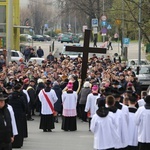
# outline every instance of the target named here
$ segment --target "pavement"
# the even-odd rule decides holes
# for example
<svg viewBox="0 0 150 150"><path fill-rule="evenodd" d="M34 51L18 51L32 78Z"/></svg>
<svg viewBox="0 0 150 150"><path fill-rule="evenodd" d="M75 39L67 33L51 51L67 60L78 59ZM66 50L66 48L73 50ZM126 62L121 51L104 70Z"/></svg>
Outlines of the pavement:
<svg viewBox="0 0 150 150"><path fill-rule="evenodd" d="M36 116L32 117L36 120L32 121L28 121L28 127L29 137L24 140L24 144L22 148L20 149L25 150L92 150L93 148L93 134L89 131L87 122L81 122L81 120L77 119L77 131L69 132L71 131L66 132L62 130L61 129L61 117L59 117L59 123L55 123L55 129L51 132L44 132L41 130L39 128L40 117L39 116ZM20 150L18 149L13 149L16 150Z"/></svg>

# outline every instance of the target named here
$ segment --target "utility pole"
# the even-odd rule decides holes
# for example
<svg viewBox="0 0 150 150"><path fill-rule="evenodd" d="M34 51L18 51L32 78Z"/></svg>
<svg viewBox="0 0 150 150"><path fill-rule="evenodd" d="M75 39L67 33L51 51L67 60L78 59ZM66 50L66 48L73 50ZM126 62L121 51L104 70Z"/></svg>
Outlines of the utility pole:
<svg viewBox="0 0 150 150"><path fill-rule="evenodd" d="M7 23L8 23L7 26L7 40L6 44L7 54L6 64L8 65L8 64L11 60L11 52L12 44L13 30L13 1L12 0L8 0L8 13L7 20L8 18Z"/></svg>
<svg viewBox="0 0 150 150"><path fill-rule="evenodd" d="M138 43L139 44L138 51L138 65L142 64L141 63L141 13L142 9L141 11L142 4L142 0L139 0L139 23L138 21L139 27L139 32L138 37L139 35L138 40L139 40Z"/></svg>
<svg viewBox="0 0 150 150"><path fill-rule="evenodd" d="M104 0L103 1L103 17L105 14L104 15L105 7ZM103 35L103 42L105 42L105 35Z"/></svg>

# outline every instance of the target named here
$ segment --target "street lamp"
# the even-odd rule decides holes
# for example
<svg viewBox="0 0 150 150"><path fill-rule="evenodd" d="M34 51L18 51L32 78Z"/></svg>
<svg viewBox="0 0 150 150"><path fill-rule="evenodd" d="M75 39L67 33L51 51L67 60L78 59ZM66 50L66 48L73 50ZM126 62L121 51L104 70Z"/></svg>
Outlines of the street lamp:
<svg viewBox="0 0 150 150"><path fill-rule="evenodd" d="M139 26L139 30L138 37L139 35L138 40L138 45L139 43L138 52L138 65L140 65L141 61L141 12L142 0L139 0L139 21L138 22Z"/></svg>

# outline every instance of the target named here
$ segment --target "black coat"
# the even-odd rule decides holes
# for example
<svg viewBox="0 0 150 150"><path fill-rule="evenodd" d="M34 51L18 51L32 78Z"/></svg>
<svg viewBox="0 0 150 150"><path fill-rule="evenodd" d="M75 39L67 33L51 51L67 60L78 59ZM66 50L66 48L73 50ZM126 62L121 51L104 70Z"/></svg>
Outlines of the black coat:
<svg viewBox="0 0 150 150"><path fill-rule="evenodd" d="M62 91L59 85L55 85L53 88L53 89L55 92L58 98L57 102L54 104L54 109L59 113L61 113L62 109L62 96L61 98L62 94Z"/></svg>
<svg viewBox="0 0 150 150"><path fill-rule="evenodd" d="M18 131L18 135L15 136L14 141L12 145L13 148L21 148L23 145L23 140L24 136L28 136L23 134L25 133L25 123L24 119L25 119L26 108L26 104L25 100L26 102L25 96L23 92L14 91L9 97L8 100L8 102L12 107L13 108L16 121Z"/></svg>
<svg viewBox="0 0 150 150"><path fill-rule="evenodd" d="M11 141L11 137L13 137L12 128L11 122L11 118L8 108L7 110L7 105L4 106L4 107L0 109L0 146L2 143L9 144ZM5 124L6 121L6 126Z"/></svg>

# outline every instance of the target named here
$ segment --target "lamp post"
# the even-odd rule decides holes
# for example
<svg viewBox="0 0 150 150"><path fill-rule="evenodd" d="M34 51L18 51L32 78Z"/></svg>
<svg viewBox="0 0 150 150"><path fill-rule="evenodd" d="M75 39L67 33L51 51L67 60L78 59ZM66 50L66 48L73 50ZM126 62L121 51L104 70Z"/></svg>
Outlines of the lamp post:
<svg viewBox="0 0 150 150"><path fill-rule="evenodd" d="M104 0L103 1L103 17L105 15L104 12L105 8L104 4ZM105 35L103 35L103 42L105 42Z"/></svg>
<svg viewBox="0 0 150 150"><path fill-rule="evenodd" d="M13 1L12 0L8 0L8 15L7 19L8 17L7 23L8 21L7 28L7 40L6 44L7 54L7 58L6 61L7 59L6 63L8 66L9 62L10 60L11 62L11 52L12 44L13 30Z"/></svg>
<svg viewBox="0 0 150 150"><path fill-rule="evenodd" d="M139 23L138 21L139 26L138 37L139 35L138 40L138 45L139 43L138 48L138 65L140 65L141 61L141 12L142 0L139 0Z"/></svg>

